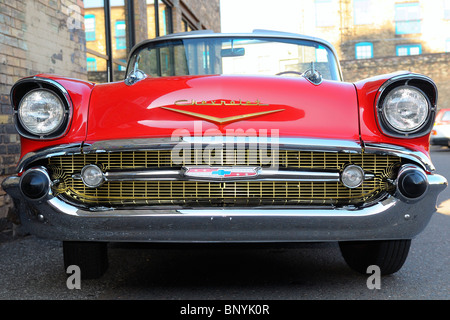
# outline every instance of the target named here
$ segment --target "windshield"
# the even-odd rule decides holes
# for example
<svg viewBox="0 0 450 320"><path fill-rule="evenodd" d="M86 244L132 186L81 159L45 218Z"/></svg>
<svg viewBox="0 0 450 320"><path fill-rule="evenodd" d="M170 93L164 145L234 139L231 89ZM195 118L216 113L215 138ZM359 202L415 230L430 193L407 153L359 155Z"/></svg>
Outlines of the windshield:
<svg viewBox="0 0 450 320"><path fill-rule="evenodd" d="M306 40L267 38L206 38L201 38L173 40L169 40L158 42L150 42L136 50L129 62L128 74L136 67L151 77L172 76L225 74L230 75L277 75L282 74L294 76L298 76L311 68L312 62L314 62L314 68L320 72L324 79L335 80L340 80L340 75L336 59L332 51L327 47L317 42Z"/></svg>

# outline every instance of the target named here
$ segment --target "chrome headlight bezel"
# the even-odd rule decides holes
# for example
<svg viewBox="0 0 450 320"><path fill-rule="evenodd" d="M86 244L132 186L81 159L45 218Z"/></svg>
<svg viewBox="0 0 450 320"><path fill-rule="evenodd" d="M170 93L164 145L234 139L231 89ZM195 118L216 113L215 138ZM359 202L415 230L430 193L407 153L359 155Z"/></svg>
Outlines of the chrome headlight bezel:
<svg viewBox="0 0 450 320"><path fill-rule="evenodd" d="M67 132L72 118L73 106L69 94L65 88L56 81L49 79L34 77L32 78L26 78L19 81L15 84L11 90L11 101L13 105L14 113L14 120L17 131L22 136L26 138L35 140L50 139L56 139L64 136ZM52 93L60 103L63 109L63 116L59 124L50 131L43 133L34 132L28 128L21 118L19 109L24 98L33 93L40 90Z"/></svg>
<svg viewBox="0 0 450 320"><path fill-rule="evenodd" d="M433 126L436 113L437 89L434 83L428 78L424 76L412 74L404 75L405 76L394 77L381 86L378 93L378 97L376 101L376 110L377 122L382 132L388 136L398 138L413 138L425 136L430 133ZM402 89L410 89L421 95L427 106L424 116L423 121L412 128L400 128L392 124L386 115L386 99L394 92Z"/></svg>

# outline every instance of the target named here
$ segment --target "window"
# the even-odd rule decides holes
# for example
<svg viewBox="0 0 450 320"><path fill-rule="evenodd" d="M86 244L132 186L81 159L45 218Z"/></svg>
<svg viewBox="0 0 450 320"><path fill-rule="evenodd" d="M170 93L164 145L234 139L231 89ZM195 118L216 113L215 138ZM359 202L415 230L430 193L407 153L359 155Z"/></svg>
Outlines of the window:
<svg viewBox="0 0 450 320"><path fill-rule="evenodd" d="M373 58L373 44L369 42L360 42L362 43L357 43L355 46L355 58L358 59L368 59Z"/></svg>
<svg viewBox="0 0 450 320"><path fill-rule="evenodd" d="M86 41L95 41L96 39L96 20L95 15L90 14L85 16L85 27L86 37Z"/></svg>
<svg viewBox="0 0 450 320"><path fill-rule="evenodd" d="M185 32L189 32L197 29L184 17L182 18L183 30Z"/></svg>
<svg viewBox="0 0 450 320"><path fill-rule="evenodd" d="M369 24L373 23L373 17L371 5L371 0L354 0L353 4L354 20L354 24L357 25L362 25Z"/></svg>
<svg viewBox="0 0 450 320"><path fill-rule="evenodd" d="M161 36L166 35L173 32L172 23L172 10L171 6L160 0L158 1L159 21L159 35Z"/></svg>
<svg viewBox="0 0 450 320"><path fill-rule="evenodd" d="M420 6L418 2L414 2L410 3L403 3L395 5L395 22L396 34L410 34L421 33L421 19Z"/></svg>
<svg viewBox="0 0 450 320"><path fill-rule="evenodd" d="M450 39L447 39L446 41L445 52L450 52Z"/></svg>
<svg viewBox="0 0 450 320"><path fill-rule="evenodd" d="M169 34L173 32L172 17L172 8L169 4L164 1L160 0L146 0L147 8L147 15L148 37L152 38Z"/></svg>
<svg viewBox="0 0 450 320"><path fill-rule="evenodd" d="M87 70L88 72L97 71L97 64L96 59L91 57L87 57Z"/></svg>
<svg viewBox="0 0 450 320"><path fill-rule="evenodd" d="M332 5L334 1L330 0L315 0L316 26L319 27L327 27L334 26L334 21L336 14L336 13Z"/></svg>
<svg viewBox="0 0 450 320"><path fill-rule="evenodd" d="M449 20L450 20L450 0L443 0L444 2L444 19Z"/></svg>
<svg viewBox="0 0 450 320"><path fill-rule="evenodd" d="M115 26L115 33L116 45L116 49L120 50L121 49L126 49L126 26L125 21L116 21Z"/></svg>
<svg viewBox="0 0 450 320"><path fill-rule="evenodd" d="M413 44L415 45L398 45L396 48L396 52L397 56L417 55L420 54L421 54L422 49L421 45L417 44Z"/></svg>

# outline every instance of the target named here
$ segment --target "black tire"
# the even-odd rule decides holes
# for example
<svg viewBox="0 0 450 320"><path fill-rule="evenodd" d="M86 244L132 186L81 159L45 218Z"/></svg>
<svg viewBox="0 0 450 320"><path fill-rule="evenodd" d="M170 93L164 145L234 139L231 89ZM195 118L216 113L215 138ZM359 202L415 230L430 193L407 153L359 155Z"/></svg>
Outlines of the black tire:
<svg viewBox="0 0 450 320"><path fill-rule="evenodd" d="M381 275L388 275L396 272L401 269L408 255L411 242L411 240L382 240L380 241L367 241L345 242L340 242L339 244L341 252L345 260L349 267L358 272L363 274L367 274L367 267L374 264L380 268Z"/></svg>
<svg viewBox="0 0 450 320"><path fill-rule="evenodd" d="M107 243L103 242L90 242L68 241L63 241L63 247L64 263L65 271L71 265L77 265L80 269L81 275L81 279L96 279L101 277L106 271L108 267L107 247Z"/></svg>

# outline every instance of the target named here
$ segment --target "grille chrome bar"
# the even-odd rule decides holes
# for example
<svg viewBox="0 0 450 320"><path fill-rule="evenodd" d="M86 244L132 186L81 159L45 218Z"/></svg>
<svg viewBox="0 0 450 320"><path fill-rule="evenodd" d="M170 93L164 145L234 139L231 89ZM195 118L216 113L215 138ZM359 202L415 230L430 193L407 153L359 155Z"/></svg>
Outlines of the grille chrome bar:
<svg viewBox="0 0 450 320"><path fill-rule="evenodd" d="M253 176L213 177L188 175L188 169L195 168L200 169L204 168L210 169L210 167L192 167L188 168L184 167L180 170L148 170L130 171L108 172L104 173L104 181L108 182L129 181L152 181L156 180L163 181L206 181L215 182L222 181L226 182L231 181L262 181L266 180L275 181L305 181L328 182L340 182L340 174L336 171L320 171L298 170L276 170L260 168L255 168L257 174ZM71 177L76 180L81 180L81 174L75 174ZM235 169L236 167L223 167L215 169L221 170ZM368 173L365 180L370 180L374 176Z"/></svg>

